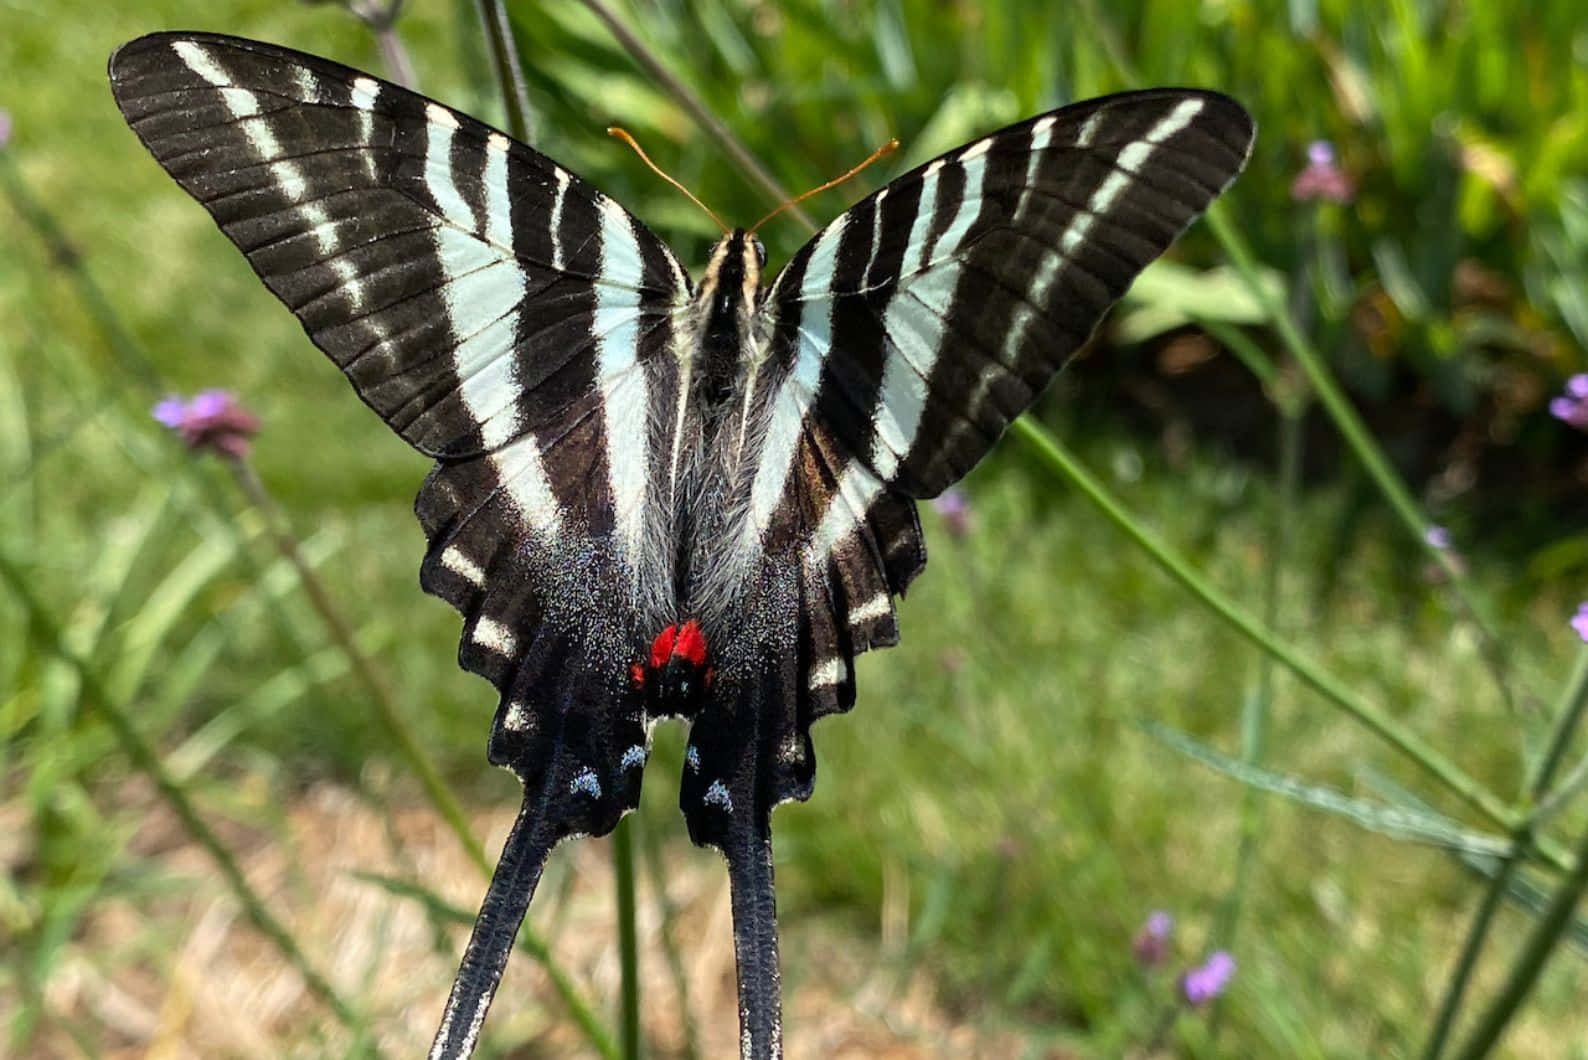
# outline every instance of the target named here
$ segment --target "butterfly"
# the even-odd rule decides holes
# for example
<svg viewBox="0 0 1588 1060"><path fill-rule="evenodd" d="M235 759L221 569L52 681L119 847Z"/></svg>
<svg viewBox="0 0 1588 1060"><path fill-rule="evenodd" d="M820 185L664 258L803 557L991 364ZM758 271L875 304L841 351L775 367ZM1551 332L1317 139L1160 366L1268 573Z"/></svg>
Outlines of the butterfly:
<svg viewBox="0 0 1588 1060"><path fill-rule="evenodd" d="M915 501L935 496L969 471L1041 391L1135 278L1243 169L1255 134L1249 114L1223 94L1191 90L1143 90L1077 103L1002 129L906 173L835 218L769 278L761 241L737 228L715 244L697 281L668 247L618 204L544 155L446 106L337 63L261 42L203 33L159 33L127 43L110 59L109 76L120 111L159 164L202 205L372 410L434 464L415 505L429 543L420 582L464 615L459 661L500 691L487 754L521 779L525 798L485 897L430 1056L469 1056L550 850L568 836L608 833L638 801L653 719L678 716L690 725L680 800L691 838L724 854L730 876L743 1056L779 1057L782 1036L771 825L773 807L813 793L812 722L855 703L854 656L898 641L895 602L926 563Z"/></svg>

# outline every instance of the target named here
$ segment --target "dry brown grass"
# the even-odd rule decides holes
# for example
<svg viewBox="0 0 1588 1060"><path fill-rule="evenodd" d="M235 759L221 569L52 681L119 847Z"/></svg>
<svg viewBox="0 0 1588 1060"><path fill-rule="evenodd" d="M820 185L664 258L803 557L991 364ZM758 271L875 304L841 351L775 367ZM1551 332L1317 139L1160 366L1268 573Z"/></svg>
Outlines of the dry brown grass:
<svg viewBox="0 0 1588 1060"><path fill-rule="evenodd" d="M141 805L141 822L126 854L144 867L140 885L108 888L90 908L47 985L48 1020L31 1046L37 1058L80 1057L88 1046L105 1058L258 1058L344 1055L352 1039L246 919L205 856L146 789L129 783L121 805ZM345 788L320 783L284 809L277 832L221 825L250 881L337 989L367 1013L382 1052L391 1058L423 1055L447 991L465 931L450 928L439 950L433 925L420 905L356 877L358 871L415 879L456 905L474 909L484 885L464 854L425 808L394 811L386 818ZM1008 1056L1021 1044L1011 1035L957 1024L937 1003L931 981L884 958L876 941L812 916L786 941L788 1054L792 1058L886 1058ZM714 857L677 845L665 855L668 896L702 1057L735 1055L737 1034L729 906L725 877ZM610 862L604 845L587 841L565 845L556 854L532 916L559 960L603 1013L615 1011L620 974ZM592 1052L571 1024L540 966L519 953L510 964L488 1024L493 1042L512 1056L583 1056ZM662 945L658 905L642 874L639 912L644 1030L653 1056L682 1056L686 1015ZM512 820L513 808L505 805L476 815L475 827L494 851ZM25 848L8 850L9 868L28 859Z"/></svg>

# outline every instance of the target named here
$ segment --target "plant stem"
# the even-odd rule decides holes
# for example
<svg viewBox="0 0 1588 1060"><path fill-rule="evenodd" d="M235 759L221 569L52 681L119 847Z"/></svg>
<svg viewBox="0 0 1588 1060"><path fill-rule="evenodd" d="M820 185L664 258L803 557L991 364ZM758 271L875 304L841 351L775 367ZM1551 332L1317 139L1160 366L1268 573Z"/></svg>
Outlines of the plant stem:
<svg viewBox="0 0 1588 1060"><path fill-rule="evenodd" d="M1471 975L1475 969L1494 916L1501 904L1525 848L1523 837L1519 833L1509 855L1501 859L1469 928L1455 968L1447 985L1432 1029L1422 1055L1425 1060L1437 1060L1442 1054Z"/></svg>
<svg viewBox="0 0 1588 1060"><path fill-rule="evenodd" d="M14 207L45 245L51 261L66 272L76 289L79 299L100 330L120 364L152 391L158 390L159 380L153 364L120 321L111 304L84 265L82 258L52 213L34 197L17 171L9 153L0 150L0 181Z"/></svg>
<svg viewBox="0 0 1588 1060"><path fill-rule="evenodd" d="M307 988L333 1011L339 1022L358 1035L365 1022L308 959L285 926L274 917L246 879L234 856L188 799L185 789L168 773L159 757L108 693L96 670L65 643L60 627L28 585L17 563L0 551L0 574L28 615L31 623L51 652L77 672L85 700L105 719L134 766L149 777L189 834L211 856L250 921L279 950L290 965L301 975Z"/></svg>
<svg viewBox="0 0 1588 1060"><path fill-rule="evenodd" d="M1531 850L1544 813L1543 797L1580 722L1588 699L1588 649L1579 652L1573 671L1565 686L1553 716L1555 720L1545 751L1537 760L1526 781L1526 795L1535 809L1514 833L1512 846L1493 877L1470 927L1448 984L1423 1054L1424 1060L1439 1060L1452 1030L1461 1002L1486 942L1489 930L1517 868Z"/></svg>
<svg viewBox="0 0 1588 1060"><path fill-rule="evenodd" d="M408 725L385 681L358 646L352 632L334 604L326 587L303 555L297 539L285 528L285 520L247 460L236 460L231 463L240 486L265 523L279 552L294 568L312 606L320 616L337 647L344 653L361 683L365 686L387 732L394 738L399 753L416 774L432 804L442 816L470 858L485 877L491 877L491 864L479 839L473 833L461 806Z"/></svg>
<svg viewBox="0 0 1588 1060"><path fill-rule="evenodd" d="M683 1040L679 1060L699 1060L700 1053L696 1023L689 997L688 978L673 929L676 914L667 891L667 880L656 829L643 820L637 822L648 881L658 907L660 939L677 995L678 1011L683 1030Z"/></svg>
<svg viewBox="0 0 1588 1060"><path fill-rule="evenodd" d="M1280 415L1278 426L1280 455L1278 481L1271 521L1271 543L1264 594L1264 626L1277 631L1283 587L1283 572L1290 553L1292 516L1299 495L1304 403L1276 395ZM1241 913L1253 873L1262 832L1266 801L1261 791L1250 787L1243 793L1235 879L1219 923L1218 937L1223 947L1234 950ZM1276 677L1274 656L1261 652L1256 687L1242 706L1241 761L1254 766L1262 764ZM1224 1023L1225 1003L1223 996L1215 1000L1209 1020L1209 1036L1215 1042Z"/></svg>
<svg viewBox="0 0 1588 1060"><path fill-rule="evenodd" d="M1518 958L1501 990L1481 1016L1473 1032L1457 1055L1456 1060L1480 1060L1488 1055L1531 990L1556 945L1565 934L1579 900L1588 889L1588 831L1584 831L1575 854L1575 864L1558 888L1548 908L1535 924Z"/></svg>
<svg viewBox="0 0 1588 1060"><path fill-rule="evenodd" d="M1366 702L1324 670L1282 642L1164 545L1158 538L1127 513L1094 476L1046 430L1024 416L1012 425L1012 432L1034 449L1054 470L1077 486L1101 512L1164 569L1220 618L1277 659L1304 682L1414 761L1493 823L1510 831L1520 825L1520 815L1399 721ZM1563 868L1568 861L1558 852L1545 852L1552 862Z"/></svg>
<svg viewBox="0 0 1588 1060"><path fill-rule="evenodd" d="M499 0L476 0L476 6L506 113L507 133L526 143L531 142L532 126L527 84L523 76L509 19L504 6Z"/></svg>
<svg viewBox="0 0 1588 1060"><path fill-rule="evenodd" d="M374 34L388 78L395 83L411 90L415 89L417 80L412 60L394 27L388 25L374 28Z"/></svg>
<svg viewBox="0 0 1588 1060"><path fill-rule="evenodd" d="M1484 658L1507 705L1514 710L1509 668L1495 622L1475 594L1466 573L1449 550L1435 547L1427 536L1430 525L1309 340L1304 337L1288 310L1273 296L1258 274L1255 259L1234 225L1229 222L1222 204L1216 202L1206 211L1205 221L1298 365L1347 444L1403 524L1445 574L1458 599L1480 635Z"/></svg>
<svg viewBox="0 0 1588 1060"><path fill-rule="evenodd" d="M697 94L671 72L651 50L632 32L602 0L580 0L605 26L642 69L682 106L709 135L716 139L735 164L777 204L788 201L792 196L722 121L715 116ZM810 232L818 227L800 207L793 206L788 211Z"/></svg>
<svg viewBox="0 0 1588 1060"><path fill-rule="evenodd" d="M621 1054L625 1060L639 1060L642 1054L639 1008L638 946L636 919L634 828L633 814L621 820L613 835L613 852L616 880L616 891L622 986L620 1032Z"/></svg>
<svg viewBox="0 0 1588 1060"><path fill-rule="evenodd" d="M1552 715L1554 722L1543 754L1537 759L1526 780L1525 791L1529 801L1536 804L1544 801L1551 783L1588 707L1588 649L1579 650L1573 669Z"/></svg>

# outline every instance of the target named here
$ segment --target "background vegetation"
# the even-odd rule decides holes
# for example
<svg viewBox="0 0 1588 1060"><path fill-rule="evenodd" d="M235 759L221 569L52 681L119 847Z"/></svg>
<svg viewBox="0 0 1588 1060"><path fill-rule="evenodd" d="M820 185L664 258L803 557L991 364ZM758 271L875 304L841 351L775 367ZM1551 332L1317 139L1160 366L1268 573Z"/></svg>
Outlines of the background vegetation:
<svg viewBox="0 0 1588 1060"><path fill-rule="evenodd" d="M788 188L812 187L898 134L906 149L859 180L865 186L998 125L1076 98L1152 83L1218 86L1254 111L1260 142L1218 225L1199 225L1036 410L1148 530L1281 638L1266 650L1157 568L1026 436L1005 443L963 486L969 515L925 513L932 566L902 607L904 645L862 661L857 711L818 728L818 793L776 816L792 1055L1421 1056L1485 894L1498 902L1457 1026L1485 1025L1523 968L1581 842L1584 741L1570 731L1588 673L1568 619L1585 590L1587 449L1546 404L1588 349L1588 23L1573 0L1109 4L628 0L618 16ZM379 36L337 4L0 2L0 103L13 122L1 154L0 359L0 947L9 1055L413 1055L427 1039L462 938L424 893L392 894L398 878L472 909L481 879L440 819L380 704L389 699L494 850L518 793L482 759L493 694L453 665L458 617L415 586L423 539L408 509L426 466L369 414L206 218L144 154L111 105L103 63L116 44L156 28L203 28L277 41L389 74ZM512 3L538 147L590 178L699 262L714 229L600 130L615 120L724 217L753 220L771 204L583 3ZM645 1031L658 1055L720 1055L734 1033L716 863L684 842L674 805L680 733L663 729L638 826L657 876L641 882ZM518 969L488 1029L495 1055L558 1055L609 1048L617 977L605 840L562 850L532 918L568 982L561 996L542 971ZM504 114L472 3L412 0L394 27L423 91L494 121ZM1588 1057L1588 928L1565 917L1551 937L1564 939L1501 1041L1504 1056ZM147 414L163 393L231 388L264 422L247 476L188 452ZM1389 497L1327 410L1328 378L1344 383L1417 508ZM1238 973L1219 1004L1182 1012L1174 977L1217 947L1234 953ZM1347 201L1297 200L1292 187L1314 140L1333 141ZM357 649L344 645L271 532L288 530ZM1164 961L1143 963L1131 945L1154 908L1178 918ZM808 236L792 220L765 232L774 264ZM1254 289L1230 268L1229 232L1251 249ZM854 186L808 204L823 219L866 190ZM1456 762L1476 801L1428 765ZM1298 678L1287 649L1333 679Z"/></svg>

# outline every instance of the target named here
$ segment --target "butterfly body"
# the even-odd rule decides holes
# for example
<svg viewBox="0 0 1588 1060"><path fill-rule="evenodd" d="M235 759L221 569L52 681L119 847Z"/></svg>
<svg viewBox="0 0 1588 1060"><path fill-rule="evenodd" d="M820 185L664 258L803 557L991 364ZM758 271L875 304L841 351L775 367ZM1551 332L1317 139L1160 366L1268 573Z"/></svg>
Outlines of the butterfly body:
<svg viewBox="0 0 1588 1060"><path fill-rule="evenodd" d="M256 41L174 32L134 40L111 57L110 78L118 106L155 158L202 204L376 414L435 463L415 506L429 543L420 583L465 616L458 660L501 692L487 755L520 777L526 796L477 920L431 1056L468 1056L547 855L565 837L609 832L638 801L651 720L678 715L691 726L679 798L692 839L724 853L731 881L744 1056L779 1056L781 1032L770 818L776 804L811 796L815 767L811 723L854 705L854 656L898 641L895 601L926 563L915 505L964 475L1090 334L1107 308L1243 166L1254 130L1243 109L1218 93L1159 89L1078 103L999 131L904 174L836 218L765 282L765 251L753 235L734 229L715 245L696 283L665 244L613 201L540 153L440 104L335 63Z"/></svg>

